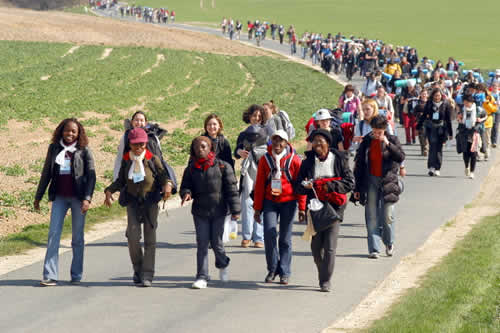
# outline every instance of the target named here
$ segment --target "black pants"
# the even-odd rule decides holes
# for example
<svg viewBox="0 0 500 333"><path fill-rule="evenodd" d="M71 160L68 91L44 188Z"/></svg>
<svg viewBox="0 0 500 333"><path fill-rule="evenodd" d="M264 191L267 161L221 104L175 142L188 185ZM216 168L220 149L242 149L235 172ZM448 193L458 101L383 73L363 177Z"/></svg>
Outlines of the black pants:
<svg viewBox="0 0 500 333"><path fill-rule="evenodd" d="M469 166L469 161L470 163L470 172L474 172L476 163L477 156L477 152L471 152L472 143L470 142L467 143L467 148L463 153L463 158L465 166L467 169Z"/></svg>
<svg viewBox="0 0 500 333"><path fill-rule="evenodd" d="M441 169L442 161L442 156L443 144L441 140L439 140L433 141L429 140L429 150L427 166L430 170L430 168L434 168L435 170L439 170Z"/></svg>
<svg viewBox="0 0 500 333"><path fill-rule="evenodd" d="M311 242L311 247L313 258L318 270L319 287L330 287L330 280L333 274L335 263L336 250L339 231L340 222L335 222L333 226L313 236Z"/></svg>

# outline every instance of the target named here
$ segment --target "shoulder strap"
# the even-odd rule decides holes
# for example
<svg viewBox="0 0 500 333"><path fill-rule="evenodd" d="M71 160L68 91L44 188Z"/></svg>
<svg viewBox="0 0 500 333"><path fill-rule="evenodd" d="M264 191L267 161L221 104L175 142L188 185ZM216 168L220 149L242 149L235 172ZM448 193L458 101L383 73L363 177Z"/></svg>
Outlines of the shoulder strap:
<svg viewBox="0 0 500 333"><path fill-rule="evenodd" d="M156 178L157 176L157 171L155 163L156 157L154 154L151 158L152 159L147 160L148 165L151 170L153 174L153 177Z"/></svg>
<svg viewBox="0 0 500 333"><path fill-rule="evenodd" d="M287 179L291 184L292 180L292 177L290 171L290 167L292 162L295 155L293 151L292 152L289 158L285 161L284 168L281 169L282 172L284 172ZM266 151L265 158L271 171L266 182L266 186L269 183L272 177L272 173L276 168L275 163L271 155L267 152Z"/></svg>
<svg viewBox="0 0 500 333"><path fill-rule="evenodd" d="M360 135L363 136L364 121L365 120L361 120L360 123Z"/></svg>

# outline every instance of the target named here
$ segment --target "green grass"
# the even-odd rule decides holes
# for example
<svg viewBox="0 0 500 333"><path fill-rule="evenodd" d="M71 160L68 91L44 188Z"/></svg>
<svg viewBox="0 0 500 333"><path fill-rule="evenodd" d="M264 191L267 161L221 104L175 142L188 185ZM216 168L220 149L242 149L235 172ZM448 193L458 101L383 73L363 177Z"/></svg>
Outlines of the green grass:
<svg viewBox="0 0 500 333"><path fill-rule="evenodd" d="M13 234L0 238L0 256L13 255L22 253L27 250L37 246L42 246L46 245L49 227L49 223L44 223L25 227L21 232ZM116 204L109 209L103 206L91 209L88 213L86 219L85 229L89 230L96 224L100 222L107 221L113 218L119 217L124 215L125 211L122 207ZM63 238L71 235L71 217L67 216L65 220L62 235ZM0 209L0 216L4 212Z"/></svg>
<svg viewBox="0 0 500 333"><path fill-rule="evenodd" d="M108 115L108 119L100 120L96 117L85 120L84 125L96 131L106 126L123 130L123 117L119 112L144 103L150 119L168 125L171 121L185 120L185 127L170 133L163 141L167 159L174 161L174 165L184 164L187 157L187 148L194 135L187 134L185 130L201 129L207 113L216 112L224 120L225 134L233 145L239 132L245 127L241 119L243 110L253 103L262 103L273 98L281 109L288 111L297 129L297 137L305 137L304 126L312 113L319 108L333 106L341 90L340 86L322 74L300 65L269 57L234 57L202 53L139 47L114 47L109 57L103 60L99 60L106 46L82 46L73 54L60 58L73 46L69 44L0 41L0 97L0 109L5 116L0 119L0 125L12 118L40 123L46 117L56 125L63 118L72 116L80 117L86 110ZM246 97L247 90L240 90L246 83L246 73L251 75L256 84ZM158 54L162 54L166 60L147 74L143 74L156 63ZM118 142L102 148L106 152L115 151ZM48 80L40 80L47 75L52 75ZM196 103L198 108L187 112ZM30 52L36 48L37 53Z"/></svg>
<svg viewBox="0 0 500 333"><path fill-rule="evenodd" d="M500 241L500 215L496 216L484 218L481 223L475 226L472 230L441 263L430 271L422 282L420 287L411 290L395 305L385 317L379 320L367 331L374 332L500 332Z"/></svg>
<svg viewBox="0 0 500 333"><path fill-rule="evenodd" d="M12 166L0 166L0 172L3 172L5 175L10 176L22 176L26 175L26 170L21 166L17 164L16 164Z"/></svg>
<svg viewBox="0 0 500 333"><path fill-rule="evenodd" d="M443 0L438 2L431 0L421 0L417 3L394 0L375 1L369 0L359 0L355 2L347 0L216 0L216 8L210 8L211 0L203 0L205 6L201 10L199 1L171 0L167 2L169 9L175 9L177 22L197 21L215 23L220 23L224 16L243 21L246 29L246 21L258 19L288 26L293 23L298 32L310 31L336 34L340 31L347 36L353 35L366 37L372 39L381 39L395 45L411 45L417 47L420 56L426 55L433 59L447 60L450 55L466 63L466 67L497 68L500 64L500 36L495 29L498 19L494 13L500 12L500 2L495 0L478 2L463 0ZM164 0L141 0L136 3L156 7L166 6Z"/></svg>

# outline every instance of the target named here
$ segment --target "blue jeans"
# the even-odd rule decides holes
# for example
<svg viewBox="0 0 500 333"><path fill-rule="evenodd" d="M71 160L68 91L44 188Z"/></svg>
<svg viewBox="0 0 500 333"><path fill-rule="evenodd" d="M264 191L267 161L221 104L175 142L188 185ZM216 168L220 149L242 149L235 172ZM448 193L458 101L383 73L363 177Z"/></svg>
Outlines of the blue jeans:
<svg viewBox="0 0 500 333"><path fill-rule="evenodd" d="M203 279L207 281L209 280L208 267L208 246L210 242L215 255L215 265L217 269L226 268L229 264L230 259L226 255L222 239L224 227L225 216L208 218L210 217L204 217L193 215L196 232L197 250L197 272L196 279Z"/></svg>
<svg viewBox="0 0 500 333"><path fill-rule="evenodd" d="M278 203L265 199L263 205L264 238L267 267L268 272L273 272L278 274L282 277L289 277L291 273L292 247L292 233L293 221L297 207L297 200L286 202ZM280 223L279 234L279 240L277 245L277 232L278 218Z"/></svg>
<svg viewBox="0 0 500 333"><path fill-rule="evenodd" d="M81 214L81 201L74 197L67 197L57 196L52 204L50 224L48 236L47 250L44 262L43 279L49 279L58 280L58 268L60 240L64 222L67 211L71 208L72 226L72 240L71 244L72 248L73 256L71 267L71 279L74 281L80 281L82 277L84 252L84 232L85 218L86 214Z"/></svg>
<svg viewBox="0 0 500 333"><path fill-rule="evenodd" d="M384 203L384 200L382 190L382 177L378 177L370 175L369 180L369 185L367 195L367 202L365 208L365 218L367 231L368 249L369 253L375 252L380 253L380 241L381 239L386 246L392 245L394 241L395 228L394 207L394 203Z"/></svg>
<svg viewBox="0 0 500 333"><path fill-rule="evenodd" d="M241 213L242 235L244 240L251 240L254 242L263 242L264 238L263 225L260 223L255 222L254 217L253 200L249 196L245 198L242 194L241 199Z"/></svg>

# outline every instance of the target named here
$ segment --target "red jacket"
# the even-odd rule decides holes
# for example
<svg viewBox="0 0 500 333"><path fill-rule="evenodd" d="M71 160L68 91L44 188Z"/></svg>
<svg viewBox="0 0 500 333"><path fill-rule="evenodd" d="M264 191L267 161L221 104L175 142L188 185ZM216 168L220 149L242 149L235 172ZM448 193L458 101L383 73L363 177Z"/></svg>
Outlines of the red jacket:
<svg viewBox="0 0 500 333"><path fill-rule="evenodd" d="M254 204L253 206L255 210L262 210L264 199L279 203L297 200L300 211L305 211L306 205L306 195L299 195L295 194L292 185L287 178L283 170L281 174L282 188L282 193L278 196L273 196L271 193L271 184L268 180L270 171L271 171L264 155L259 161L257 174L254 191ZM289 171L293 181L297 179L302 161L298 155L294 154L292 161L289 168ZM290 153L280 160L280 166L282 170L284 169L286 160L290 157L292 153ZM272 146L268 145L268 152L272 155ZM288 149L293 153L293 147L289 144Z"/></svg>

